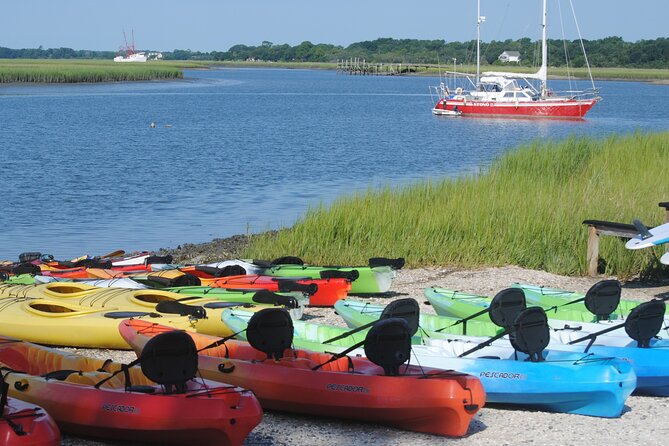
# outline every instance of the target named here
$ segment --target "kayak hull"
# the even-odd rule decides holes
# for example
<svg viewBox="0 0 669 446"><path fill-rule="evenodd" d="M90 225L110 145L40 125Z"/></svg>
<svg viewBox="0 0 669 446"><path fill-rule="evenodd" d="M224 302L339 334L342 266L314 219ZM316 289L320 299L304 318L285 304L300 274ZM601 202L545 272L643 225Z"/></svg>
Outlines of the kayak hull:
<svg viewBox="0 0 669 446"><path fill-rule="evenodd" d="M44 407L53 417L64 432L100 438L178 444L241 445L248 434L262 419L262 410L252 393L242 389L206 381L189 380L186 393L165 394L160 387L146 378L137 366L130 369L131 382L135 386L149 386L154 393L126 390L123 374L119 374L98 389L93 385L120 368L120 364L104 364L103 360L89 358L6 338L0 338L4 341L0 345L0 365L24 372L11 372L6 377L12 396ZM76 371L63 379L40 376L57 370ZM98 371L104 367L108 372Z"/></svg>
<svg viewBox="0 0 669 446"><path fill-rule="evenodd" d="M472 418L485 401L485 394L478 379L468 375L425 368L426 377L414 366L400 372L400 376L384 376L382 369L363 358L341 358L315 371L311 368L327 361L332 355L304 350L286 350L281 360L263 360L265 355L245 342L230 340L220 347L211 348L200 354L200 369L204 377L251 389L265 408L299 413L346 418L387 424L398 428L449 436L465 436ZM136 351L140 351L150 337L169 329L130 320L123 323L120 331ZM218 339L198 334L191 334L199 349ZM349 365L353 366L355 373L351 373Z"/></svg>
<svg viewBox="0 0 669 446"><path fill-rule="evenodd" d="M59 446L61 442L60 430L51 416L40 407L30 403L27 403L18 399L9 397L5 408L0 417L0 444L4 446Z"/></svg>
<svg viewBox="0 0 669 446"><path fill-rule="evenodd" d="M324 267L297 265L277 265L264 270L262 274L271 276L288 277L310 277L316 279L320 278L321 271L333 271L350 272L354 270L358 272L359 276L351 284L350 294L376 294L388 292L396 275L396 271L389 266L369 267Z"/></svg>

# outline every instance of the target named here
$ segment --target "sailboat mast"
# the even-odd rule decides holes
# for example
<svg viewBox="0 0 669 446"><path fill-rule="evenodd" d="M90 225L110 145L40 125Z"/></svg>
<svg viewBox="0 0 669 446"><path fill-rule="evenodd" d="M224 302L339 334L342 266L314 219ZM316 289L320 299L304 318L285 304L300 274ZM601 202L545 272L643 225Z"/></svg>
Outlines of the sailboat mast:
<svg viewBox="0 0 669 446"><path fill-rule="evenodd" d="M542 64L538 74L539 74L541 83L541 91L543 95L546 90L547 76L547 61L548 57L547 52L547 0L543 0L542 28Z"/></svg>
<svg viewBox="0 0 669 446"><path fill-rule="evenodd" d="M480 84L479 83L480 73L480 26L481 22L480 7L480 0L477 0L477 40L476 63L476 85Z"/></svg>

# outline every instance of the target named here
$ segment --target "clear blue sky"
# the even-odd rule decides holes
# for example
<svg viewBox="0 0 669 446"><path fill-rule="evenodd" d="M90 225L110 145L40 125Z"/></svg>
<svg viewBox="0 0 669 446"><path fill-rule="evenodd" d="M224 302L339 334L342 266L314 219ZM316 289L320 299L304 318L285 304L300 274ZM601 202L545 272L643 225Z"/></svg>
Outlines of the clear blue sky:
<svg viewBox="0 0 669 446"><path fill-rule="evenodd" d="M278 44L285 43L296 45L306 40L316 43L330 43L345 46L355 42L383 37L463 41L475 38L476 0L291 0L282 2L275 0L60 0L3 0L0 15L0 46L13 48L66 47L77 49L116 50L123 44L123 30L129 35L134 28L136 46L140 49L162 50L187 49L204 51L225 50L235 44L258 45L265 40ZM626 42L669 36L669 0L572 0L583 38L596 39L611 36L621 36ZM481 0L482 15L487 16L481 32L483 41L539 37L540 0ZM561 5L566 38L573 39L577 37L571 16L570 0L549 0L549 34L551 38L563 38L557 7Z"/></svg>

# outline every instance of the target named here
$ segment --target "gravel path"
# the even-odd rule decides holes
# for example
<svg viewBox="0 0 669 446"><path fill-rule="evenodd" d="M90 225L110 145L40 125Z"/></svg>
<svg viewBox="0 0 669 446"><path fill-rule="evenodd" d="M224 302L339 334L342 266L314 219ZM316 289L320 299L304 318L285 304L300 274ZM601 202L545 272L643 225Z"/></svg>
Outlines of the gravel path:
<svg viewBox="0 0 669 446"><path fill-rule="evenodd" d="M345 421L336 419L294 415L270 411L266 412L262 421L246 440L245 445L273 446L278 445L312 446L319 445L405 445L430 446L444 444L483 445L602 445L663 445L669 435L669 398L633 396L627 400L625 412L619 419L609 419L531 411L499 406L483 408L472 421L467 437L460 439L452 439L404 431L382 426ZM433 312L432 308L424 303L422 289L434 285L466 292L491 295L515 282L530 283L584 292L601 278L567 277L515 267L501 267L476 270L440 269L401 270L393 285L391 296L382 298L370 298L366 300L386 303L396 297L414 297L420 302L421 311ZM669 285L651 287L636 283L627 283L623 289L623 298L646 300L669 293ZM306 309L308 318L318 322L345 325L332 309ZM130 444L114 442L101 442L64 435L63 445L84 445L89 446ZM80 350L86 353L128 361L135 356L129 352Z"/></svg>

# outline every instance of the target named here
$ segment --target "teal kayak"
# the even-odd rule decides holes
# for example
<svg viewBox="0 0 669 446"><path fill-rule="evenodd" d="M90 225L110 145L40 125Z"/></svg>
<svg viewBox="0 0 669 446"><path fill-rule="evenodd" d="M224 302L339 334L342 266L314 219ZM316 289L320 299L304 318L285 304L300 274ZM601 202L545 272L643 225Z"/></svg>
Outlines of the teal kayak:
<svg viewBox="0 0 669 446"><path fill-rule="evenodd" d="M633 392L636 382L636 376L629 363L611 358L602 358L578 352L546 351L542 362L527 361L527 356L517 352L510 346L487 346L470 357L459 358L458 354L472 347L478 338L445 336L431 332L420 338L426 345L412 345L411 362L424 366L458 371L479 377L485 389L488 402L510 404L542 410L603 417L618 417L622 412L626 398ZM364 342L369 328L353 333L347 328L302 321L293 321L293 344L295 348L327 353L338 353ZM240 309L229 309L222 312L222 320L232 331L244 338L244 331L253 313ZM352 357L365 355L364 348L358 348L347 353Z"/></svg>

